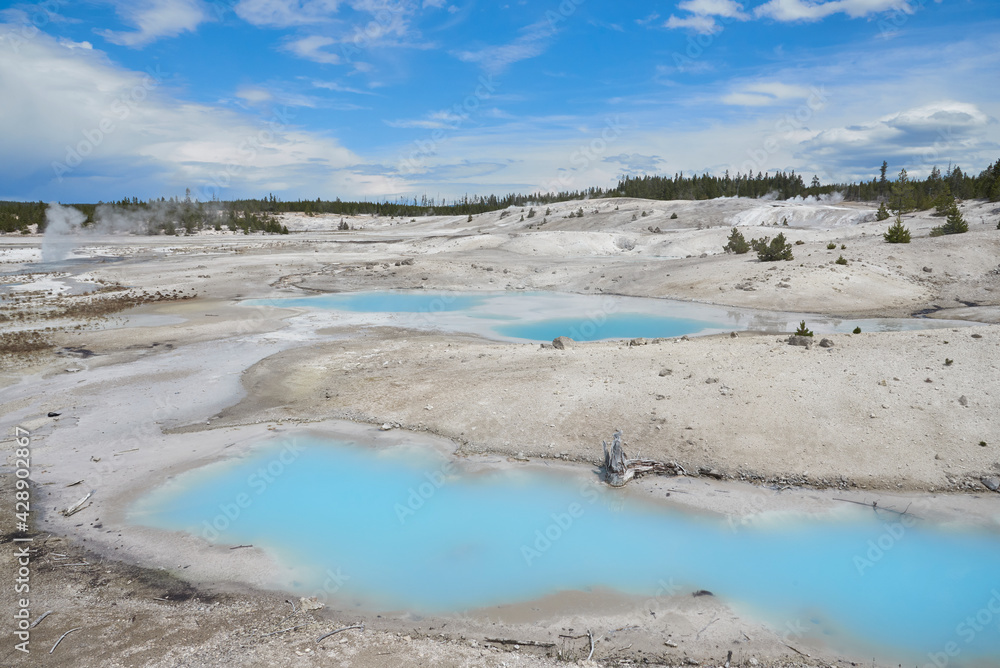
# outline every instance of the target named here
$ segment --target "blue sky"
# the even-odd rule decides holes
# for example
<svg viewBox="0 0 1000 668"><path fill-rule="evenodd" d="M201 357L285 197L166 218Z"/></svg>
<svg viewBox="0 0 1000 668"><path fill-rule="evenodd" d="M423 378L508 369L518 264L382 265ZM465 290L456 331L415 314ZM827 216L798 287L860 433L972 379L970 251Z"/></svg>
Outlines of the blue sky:
<svg viewBox="0 0 1000 668"><path fill-rule="evenodd" d="M88 201L182 195L187 187L199 200L273 194L282 198L367 199L559 190L612 185L624 174L795 170L825 183L871 178L883 160L918 175L952 163L976 172L1000 157L1000 3L990 0L691 0L660 2L577 0L495 3L451 0L49 0L0 6L0 198Z"/></svg>

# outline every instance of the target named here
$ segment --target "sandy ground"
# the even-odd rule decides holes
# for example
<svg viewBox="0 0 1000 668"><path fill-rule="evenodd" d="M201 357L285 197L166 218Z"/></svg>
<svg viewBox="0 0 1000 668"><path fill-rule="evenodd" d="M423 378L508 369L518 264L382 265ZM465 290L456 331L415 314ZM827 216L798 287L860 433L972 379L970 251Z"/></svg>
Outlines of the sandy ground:
<svg viewBox="0 0 1000 668"><path fill-rule="evenodd" d="M934 239L926 235L940 220L924 212L905 219L915 238L910 245L885 245L871 206L724 200L701 202L596 200L473 216L411 219L347 218L354 231L335 232L340 217L284 216L292 236L211 234L189 237L79 239L67 265L0 279L0 332L39 330L55 347L0 358L0 426L8 437L17 425L31 432L34 532L32 617L53 610L33 631L31 658L4 646L0 660L11 665L548 665L587 657L586 629L596 636L594 659L604 664L722 665L731 650L733 665L847 665L870 656L839 656L816 639L744 618L713 598L670 592L649 603L612 594L573 594L435 620L401 613L364 617L331 599L326 608L292 617L280 566L255 549L236 550L133 526L124 520L129 501L169 475L242 451L263 436L310 427L374 440L420 438L488 466L558 465L589 472L610 432L621 427L631 450L725 478L645 479L626 493L657 494L684 484L683 503L742 521L768 510L829 512L833 495L894 505L919 502L931 516L1000 525L1000 500L981 480L1000 474L1000 213L996 204L965 203L970 234ZM557 350L423 330L346 326L322 314L236 304L242 298L277 298L317 292L391 288L557 291L654 297L848 317L905 316L917 312L994 324L931 331L830 336L833 348L788 346L778 332L651 342L598 342ZM795 261L773 265L720 250L734 223L749 237L784 233L794 243ZM39 260L39 237L0 236L0 273ZM108 296L160 293L159 301L109 314L58 310ZM15 455L11 441L2 484L5 507L13 507ZM67 519L58 513L92 489L91 506ZM315 636L365 619L366 629L345 631L317 646ZM8 549L15 530L9 512L2 519ZM14 572L13 549L3 550L4 572ZM555 644L545 647L488 641L492 638ZM53 654L46 653L61 633L77 626ZM16 605L8 587L0 599L5 611ZM101 288L97 296L67 294Z"/></svg>

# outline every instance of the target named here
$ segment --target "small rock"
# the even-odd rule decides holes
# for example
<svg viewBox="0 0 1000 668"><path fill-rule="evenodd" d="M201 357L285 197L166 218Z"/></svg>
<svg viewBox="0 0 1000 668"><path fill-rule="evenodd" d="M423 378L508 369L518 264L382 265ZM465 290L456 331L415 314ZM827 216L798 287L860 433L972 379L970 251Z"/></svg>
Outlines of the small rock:
<svg viewBox="0 0 1000 668"><path fill-rule="evenodd" d="M824 338L820 341L819 346L823 348L831 348L834 346L834 342L828 338Z"/></svg>
<svg viewBox="0 0 1000 668"><path fill-rule="evenodd" d="M982 335L978 334L972 334L971 337L975 339L981 339L982 337Z"/></svg>
<svg viewBox="0 0 1000 668"><path fill-rule="evenodd" d="M737 332L734 331L730 333L730 338L738 338L738 336L739 336Z"/></svg>
<svg viewBox="0 0 1000 668"><path fill-rule="evenodd" d="M877 417L875 413L871 413L869 417L873 419Z"/></svg>
<svg viewBox="0 0 1000 668"><path fill-rule="evenodd" d="M929 267L925 266L924 266L922 270L926 273L932 273L933 269Z"/></svg>
<svg viewBox="0 0 1000 668"><path fill-rule="evenodd" d="M630 347L634 346L638 346L647 345L647 341L643 338L637 338L630 340L629 345Z"/></svg>
<svg viewBox="0 0 1000 668"><path fill-rule="evenodd" d="M540 349L554 349L554 345L550 343L544 343L540 344Z"/></svg>
<svg viewBox="0 0 1000 668"><path fill-rule="evenodd" d="M986 487L992 491L996 492L1000 492L1000 478L993 476L986 476L981 479L981 481Z"/></svg>
<svg viewBox="0 0 1000 668"><path fill-rule="evenodd" d="M666 368L664 368L660 370L659 375L661 377L672 375L672 369Z"/></svg>
<svg viewBox="0 0 1000 668"><path fill-rule="evenodd" d="M963 406L968 406L968 401L967 396L963 395L958 399L958 403Z"/></svg>
<svg viewBox="0 0 1000 668"><path fill-rule="evenodd" d="M327 607L315 597L304 597L300 599L300 606L301 610L306 611L319 610Z"/></svg>
<svg viewBox="0 0 1000 668"><path fill-rule="evenodd" d="M552 346L556 349L563 350L568 348L575 342L571 338L564 336L560 336L555 338L552 342Z"/></svg>
<svg viewBox="0 0 1000 668"><path fill-rule="evenodd" d="M714 596L713 592L706 590L699 590L692 593L692 597Z"/></svg>
<svg viewBox="0 0 1000 668"><path fill-rule="evenodd" d="M807 349L811 348L813 341L812 337L792 335L786 340L789 345L806 347Z"/></svg>
<svg viewBox="0 0 1000 668"><path fill-rule="evenodd" d="M51 418L60 416L62 414L58 412L48 412L47 417Z"/></svg>
<svg viewBox="0 0 1000 668"><path fill-rule="evenodd" d="M665 396L661 394L657 394L655 397L656 400L661 401L659 400L663 400L666 398Z"/></svg>
<svg viewBox="0 0 1000 668"><path fill-rule="evenodd" d="M713 378L711 377L706 379L706 384L714 384L719 382L719 378Z"/></svg>
<svg viewBox="0 0 1000 668"><path fill-rule="evenodd" d="M385 423L380 426L380 430L383 431L388 431L392 429L393 428L391 424L389 423Z"/></svg>
<svg viewBox="0 0 1000 668"><path fill-rule="evenodd" d="M748 663L752 666L756 666L760 663L759 662L755 657L751 657L748 659Z"/></svg>

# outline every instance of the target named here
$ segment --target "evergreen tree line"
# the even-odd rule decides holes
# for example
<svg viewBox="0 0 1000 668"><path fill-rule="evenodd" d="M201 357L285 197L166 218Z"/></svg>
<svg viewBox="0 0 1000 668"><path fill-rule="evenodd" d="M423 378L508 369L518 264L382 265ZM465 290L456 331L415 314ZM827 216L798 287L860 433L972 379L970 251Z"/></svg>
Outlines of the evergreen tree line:
<svg viewBox="0 0 1000 668"><path fill-rule="evenodd" d="M277 213L290 213L350 215L373 215L400 218L431 215L472 215L508 208L594 198L631 197L655 200L702 200L735 196L757 198L770 195L783 200L797 197L822 196L839 191L847 201L879 202L898 212L936 208L941 212L954 199L984 199L1000 202L1000 164L1000 159L975 176L954 165L943 174L936 166L925 180L911 179L903 168L894 180L888 178L886 161L872 180L855 183L822 185L814 175L807 187L801 175L792 172L722 175L626 176L612 189L595 188L549 193L465 196L449 203L426 197L388 201L297 200L283 201L271 194L260 199L202 202L186 197L143 201L135 197L106 204L71 204L87 216L85 226L100 224L104 218L119 221L111 229L126 229L145 234L188 232L209 229L251 232L288 233L273 216ZM40 202L0 202L0 232L26 232L29 225L37 225L44 232L46 203Z"/></svg>

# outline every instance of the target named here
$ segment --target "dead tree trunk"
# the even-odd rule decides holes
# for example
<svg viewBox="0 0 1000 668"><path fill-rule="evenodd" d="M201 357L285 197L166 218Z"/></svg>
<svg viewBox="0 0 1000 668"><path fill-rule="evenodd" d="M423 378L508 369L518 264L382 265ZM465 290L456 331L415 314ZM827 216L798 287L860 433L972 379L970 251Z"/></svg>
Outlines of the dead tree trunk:
<svg viewBox="0 0 1000 668"><path fill-rule="evenodd" d="M655 460L641 459L629 459L625 453L622 438L622 433L619 429L613 435L613 441L609 449L607 442L603 441L605 479L612 487L623 487L630 479L649 473L654 473L664 475L685 475L686 471L679 464L672 462L660 462Z"/></svg>

